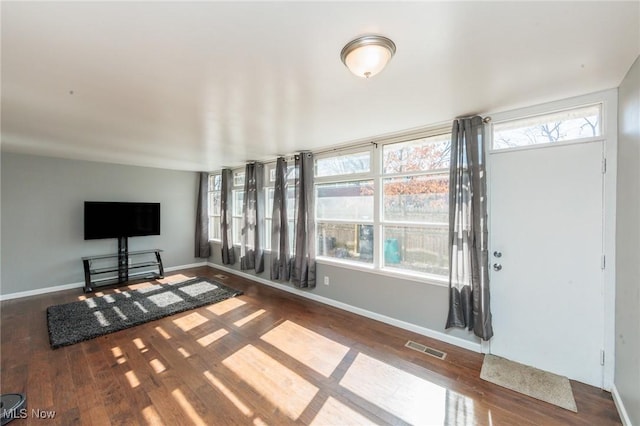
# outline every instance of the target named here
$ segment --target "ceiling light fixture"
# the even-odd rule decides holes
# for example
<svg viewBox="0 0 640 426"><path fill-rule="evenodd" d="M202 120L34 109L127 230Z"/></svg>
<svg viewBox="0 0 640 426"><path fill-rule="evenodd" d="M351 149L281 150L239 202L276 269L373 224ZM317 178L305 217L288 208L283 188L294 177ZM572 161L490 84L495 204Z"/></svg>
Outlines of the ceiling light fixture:
<svg viewBox="0 0 640 426"><path fill-rule="evenodd" d="M393 41L383 36L377 35L367 35L356 38L345 45L341 52L341 60L350 71L358 77L369 78L381 72L396 52L396 47Z"/></svg>

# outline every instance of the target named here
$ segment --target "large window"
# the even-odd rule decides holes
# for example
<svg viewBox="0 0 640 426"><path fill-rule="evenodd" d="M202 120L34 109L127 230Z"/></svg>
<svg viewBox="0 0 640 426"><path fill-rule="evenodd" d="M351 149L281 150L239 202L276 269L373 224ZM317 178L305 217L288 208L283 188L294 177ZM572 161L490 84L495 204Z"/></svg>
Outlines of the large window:
<svg viewBox="0 0 640 426"><path fill-rule="evenodd" d="M220 202L221 194L221 174L209 174L208 189L208 201L209 223L209 240L220 240L221 238L220 222L221 214L220 208L221 204Z"/></svg>
<svg viewBox="0 0 640 426"><path fill-rule="evenodd" d="M270 163L265 166L265 189L266 193L265 224L266 229L265 236L265 249L271 250L272 221L274 194L274 189L276 177L276 163ZM294 226L295 220L294 212L295 208L295 165L291 161L288 165L286 178L288 183L287 210L287 214L289 230L289 239L290 249L293 250L295 230Z"/></svg>
<svg viewBox="0 0 640 426"><path fill-rule="evenodd" d="M382 148L382 211L381 220L383 245L381 259L381 267L389 269L394 269L445 277L448 273L448 190L449 186L450 134L424 138L400 143L385 144Z"/></svg>
<svg viewBox="0 0 640 426"><path fill-rule="evenodd" d="M448 200L450 149L450 134L413 139L408 141L381 143L375 146L336 153L317 154L315 162L316 247L318 259L374 269L441 280L448 276ZM233 171L233 181L231 197L232 209L233 243L238 245L241 241L245 173L243 168ZM265 249L271 250L271 234L275 179L275 163L265 164ZM220 207L221 175L215 174L210 177L209 185L210 239L220 239ZM288 191L287 204L290 245L293 252L295 231L295 166L290 164L287 171Z"/></svg>
<svg viewBox="0 0 640 426"><path fill-rule="evenodd" d="M241 236L243 220L244 189L245 173L244 168L240 170L233 171L232 205L232 223L233 245L241 245Z"/></svg>
<svg viewBox="0 0 640 426"><path fill-rule="evenodd" d="M374 264L374 182L372 170L372 150L337 155L324 156L316 159L316 183L315 187L317 234L318 241L317 256L368 264Z"/></svg>
<svg viewBox="0 0 640 426"><path fill-rule="evenodd" d="M317 253L319 258L357 265L367 265L373 268L432 277L440 280L448 275L448 200L450 149L450 134L393 143L380 144L378 148L323 156L316 158L316 191Z"/></svg>

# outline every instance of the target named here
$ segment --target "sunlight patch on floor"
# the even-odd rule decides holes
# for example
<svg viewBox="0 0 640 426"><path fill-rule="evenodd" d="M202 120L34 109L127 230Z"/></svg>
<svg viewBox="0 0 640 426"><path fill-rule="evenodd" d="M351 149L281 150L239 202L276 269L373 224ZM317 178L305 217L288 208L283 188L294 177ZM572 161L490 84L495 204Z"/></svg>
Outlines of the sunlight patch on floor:
<svg viewBox="0 0 640 426"><path fill-rule="evenodd" d="M159 282L163 284L168 284L184 282L185 281L194 278L193 276L187 276L182 274L178 274L176 275L172 275L168 277L162 279L156 280Z"/></svg>
<svg viewBox="0 0 640 426"><path fill-rule="evenodd" d="M253 412L230 390L218 379L211 373L207 369L203 374L208 381L217 389L227 397L232 404L243 414L248 417L253 415Z"/></svg>
<svg viewBox="0 0 640 426"><path fill-rule="evenodd" d="M153 369L156 374L159 374L167 370L163 363L156 358L153 358L149 363L150 365Z"/></svg>
<svg viewBox="0 0 640 426"><path fill-rule="evenodd" d="M141 353L144 353L148 351L148 348L147 348L145 343L143 342L141 338L137 338L133 339L133 341L134 344Z"/></svg>
<svg viewBox="0 0 640 426"><path fill-rule="evenodd" d="M125 375L131 387L131 388L135 388L140 385L140 384L139 380L134 372L134 371L129 370L131 371L126 372Z"/></svg>
<svg viewBox="0 0 640 426"><path fill-rule="evenodd" d="M319 389L253 345L247 345L224 360L223 364L270 402L275 407L295 421L302 413L317 393Z"/></svg>
<svg viewBox="0 0 640 426"><path fill-rule="evenodd" d="M220 329L216 331L208 334L198 339L197 338L197 343L204 347L208 346L212 343L228 334L228 331L224 329Z"/></svg>
<svg viewBox="0 0 640 426"><path fill-rule="evenodd" d="M261 339L269 343L305 365L326 377L330 377L333 372L348 352L349 348L317 333L288 320L287 320L262 336Z"/></svg>
<svg viewBox="0 0 640 426"><path fill-rule="evenodd" d="M111 351L114 358L118 358L123 356L123 354L122 349L118 346L111 348Z"/></svg>
<svg viewBox="0 0 640 426"><path fill-rule="evenodd" d="M101 311L94 311L93 313L96 318L98 322L102 327L106 327L110 325L110 324L106 319L104 315Z"/></svg>
<svg viewBox="0 0 640 426"><path fill-rule="evenodd" d="M223 301L214 304L206 308L209 311L219 316L224 314L230 311L246 304L247 303L237 298L230 298Z"/></svg>
<svg viewBox="0 0 640 426"><path fill-rule="evenodd" d="M187 350L182 347L180 347L176 350L185 358L187 358L191 356L191 355Z"/></svg>
<svg viewBox="0 0 640 426"><path fill-rule="evenodd" d="M167 340L171 339L171 335L168 334L162 327L158 326L156 326L155 329L163 338Z"/></svg>
<svg viewBox="0 0 640 426"><path fill-rule="evenodd" d="M142 414L147 424L151 426L160 425L164 424L164 423L160 416L157 412L153 406L147 406L142 410Z"/></svg>
<svg viewBox="0 0 640 426"><path fill-rule="evenodd" d="M160 293L151 295L147 297L147 300L151 301L158 307L162 308L179 303L185 301L181 297L171 291L167 290Z"/></svg>
<svg viewBox="0 0 640 426"><path fill-rule="evenodd" d="M376 425L376 423L332 397L328 397L327 401L323 405L313 420L310 424L312 426L340 425Z"/></svg>
<svg viewBox="0 0 640 426"><path fill-rule="evenodd" d="M266 312L263 308L235 322L234 323L235 326L240 327L244 326L246 324L251 321L260 316Z"/></svg>
<svg viewBox="0 0 640 426"><path fill-rule="evenodd" d="M173 323L184 331L186 332L198 326L203 324L209 320L205 317L197 312L192 313L184 316L173 320Z"/></svg>
<svg viewBox="0 0 640 426"><path fill-rule="evenodd" d="M116 345L116 347L111 348L111 351L113 356L118 364L122 364L126 362L126 359L120 347Z"/></svg>
<svg viewBox="0 0 640 426"><path fill-rule="evenodd" d="M193 407L188 401L180 389L175 389L172 393L172 395L177 402L190 420L196 425L201 425L206 426L206 424Z"/></svg>
<svg viewBox="0 0 640 426"><path fill-rule="evenodd" d="M263 421L260 417L256 417L255 419L254 417L253 424L256 426L268 426L268 424Z"/></svg>
<svg viewBox="0 0 640 426"><path fill-rule="evenodd" d="M359 353L339 384L372 404L374 404L405 421L412 424L444 424L446 408L446 389L421 378L366 355Z"/></svg>
<svg viewBox="0 0 640 426"><path fill-rule="evenodd" d="M144 289L150 287L157 286L157 284L153 284L149 282L141 282L143 283L139 283L128 285L127 288L131 290L139 290Z"/></svg>

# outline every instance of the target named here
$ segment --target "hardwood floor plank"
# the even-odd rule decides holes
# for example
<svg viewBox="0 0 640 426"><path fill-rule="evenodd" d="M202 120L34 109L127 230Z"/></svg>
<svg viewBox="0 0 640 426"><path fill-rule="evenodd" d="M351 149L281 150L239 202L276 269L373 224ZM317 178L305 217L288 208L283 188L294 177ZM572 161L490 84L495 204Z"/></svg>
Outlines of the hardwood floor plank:
<svg viewBox="0 0 640 426"><path fill-rule="evenodd" d="M83 299L80 289L0 302L0 375L2 392L26 392L29 407L57 412L50 424L115 425L126 424L159 425L264 425L310 424L315 425L371 424L522 425L620 425L620 420L610 394L579 382L571 382L579 412L573 413L481 380L479 376L483 355L225 273L224 284L244 291L244 295L53 351L49 346L45 312L47 306ZM139 283L131 288L178 281L197 276L212 278L221 271L206 266L175 272L159 282ZM444 361L404 347L409 339L448 353ZM32 416L24 420L24 424L46 424ZM104 294L126 290L126 288L103 289Z"/></svg>

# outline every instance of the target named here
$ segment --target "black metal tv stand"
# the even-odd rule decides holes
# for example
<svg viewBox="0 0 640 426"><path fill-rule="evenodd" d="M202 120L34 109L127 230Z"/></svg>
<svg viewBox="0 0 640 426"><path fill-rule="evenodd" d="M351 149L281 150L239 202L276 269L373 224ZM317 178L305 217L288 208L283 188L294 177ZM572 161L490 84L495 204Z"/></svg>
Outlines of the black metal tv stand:
<svg viewBox="0 0 640 426"><path fill-rule="evenodd" d="M92 292L95 287L116 284L122 284L126 283L133 277L155 279L164 277L164 271L160 253L163 251L159 249L153 249L128 252L128 241L127 237L120 237L118 240L118 253L113 254L90 256L82 258L84 270L85 282L84 293ZM104 262L106 265L95 266L95 262ZM115 265L108 260L116 259ZM133 270L142 270L134 273L129 273ZM113 273L117 273L117 277L113 277Z"/></svg>

